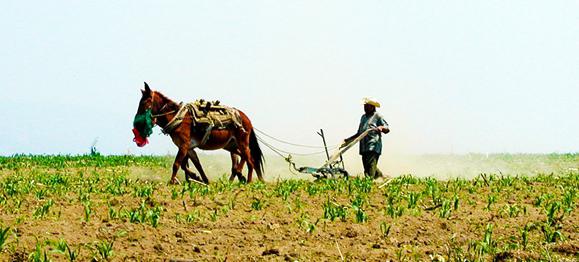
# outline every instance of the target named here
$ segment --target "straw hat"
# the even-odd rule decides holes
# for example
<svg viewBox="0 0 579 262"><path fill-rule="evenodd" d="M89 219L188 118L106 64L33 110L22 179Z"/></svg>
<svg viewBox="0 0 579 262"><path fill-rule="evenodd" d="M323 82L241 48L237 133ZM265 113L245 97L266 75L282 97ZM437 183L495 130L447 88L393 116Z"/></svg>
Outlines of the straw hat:
<svg viewBox="0 0 579 262"><path fill-rule="evenodd" d="M377 108L381 107L380 106L380 103L375 99L373 98L365 97L362 101L363 104L367 104L375 106Z"/></svg>

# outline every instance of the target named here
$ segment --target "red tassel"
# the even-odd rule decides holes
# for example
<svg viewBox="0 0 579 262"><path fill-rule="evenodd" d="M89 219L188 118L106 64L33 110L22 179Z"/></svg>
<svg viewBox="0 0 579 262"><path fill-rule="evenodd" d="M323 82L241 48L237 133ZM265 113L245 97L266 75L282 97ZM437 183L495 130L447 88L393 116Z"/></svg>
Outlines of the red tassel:
<svg viewBox="0 0 579 262"><path fill-rule="evenodd" d="M135 136L133 139L133 141L138 145L136 146L142 147L149 143L148 142L147 138L143 138L140 134L138 130L135 128L133 128L132 131Z"/></svg>

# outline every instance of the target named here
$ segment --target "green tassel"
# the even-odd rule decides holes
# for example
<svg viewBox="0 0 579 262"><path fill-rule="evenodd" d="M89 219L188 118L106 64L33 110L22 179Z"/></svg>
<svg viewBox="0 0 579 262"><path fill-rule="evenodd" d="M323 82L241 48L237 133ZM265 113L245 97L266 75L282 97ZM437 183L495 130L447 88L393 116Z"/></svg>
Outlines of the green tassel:
<svg viewBox="0 0 579 262"><path fill-rule="evenodd" d="M153 123L152 122L152 116L151 109L147 109L144 113L135 115L134 122L133 121L134 128L136 128L139 132L141 136L146 138L152 134Z"/></svg>

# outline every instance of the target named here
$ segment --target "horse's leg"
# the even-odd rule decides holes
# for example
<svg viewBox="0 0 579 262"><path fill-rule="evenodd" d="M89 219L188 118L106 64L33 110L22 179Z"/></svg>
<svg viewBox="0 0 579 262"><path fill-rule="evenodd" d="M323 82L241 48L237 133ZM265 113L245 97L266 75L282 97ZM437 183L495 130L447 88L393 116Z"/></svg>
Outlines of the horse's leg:
<svg viewBox="0 0 579 262"><path fill-rule="evenodd" d="M189 157L192 161L196 168L199 172L203 181L205 184L209 184L209 181L201 165L200 161L196 152L192 149L190 150L189 151Z"/></svg>
<svg viewBox="0 0 579 262"><path fill-rule="evenodd" d="M231 152L230 155L231 160L232 164L231 173L229 180L231 183L234 179L236 174L235 173L236 169L238 162L237 164L237 159L235 155Z"/></svg>
<svg viewBox="0 0 579 262"><path fill-rule="evenodd" d="M246 160L248 167L248 182L251 182L252 178L253 170L256 169L256 163L261 163L261 159L254 159L254 155L261 155L259 145L250 120L242 111L238 111L241 117L242 123L243 128L238 128L235 136L238 143L238 149L242 157L242 161ZM256 170L259 179L263 181L261 166L258 167L261 167ZM251 154L252 148L259 151L254 154Z"/></svg>
<svg viewBox="0 0 579 262"><path fill-rule="evenodd" d="M189 181L190 177L189 178L188 167L188 157L187 154L181 163L181 168L185 173L185 180L188 181Z"/></svg>
<svg viewBox="0 0 579 262"><path fill-rule="evenodd" d="M185 173L185 178L187 182L190 182L190 179L194 179L198 181L201 181L199 177L192 171L189 168L189 163L188 161L190 157L189 156L189 152L187 156L186 156L181 164L181 168ZM190 149L189 151L193 150L194 149Z"/></svg>
<svg viewBox="0 0 579 262"><path fill-rule="evenodd" d="M239 163L238 163L233 172L232 177L237 176L238 180L242 183L246 183L247 181L243 175L242 172L244 166L246 161L245 161L242 157Z"/></svg>
<svg viewBox="0 0 579 262"><path fill-rule="evenodd" d="M237 157L241 155L237 152L230 151L231 158L232 162L232 171L229 181L234 181L236 175L240 182L245 183L248 181L245 178L242 173L243 168L245 164L245 161L242 157L239 163Z"/></svg>
<svg viewBox="0 0 579 262"><path fill-rule="evenodd" d="M250 151L248 144L249 143L242 143L244 144L240 144L239 148L241 152L241 161L243 162L247 162L248 170L248 177L247 181L249 184L252 180L252 176L254 168L254 164ZM239 165L242 167L244 166Z"/></svg>
<svg viewBox="0 0 579 262"><path fill-rule="evenodd" d="M232 163L231 175L229 180L232 182L235 178L237 176L240 182L245 183L247 182L245 178L242 173L243 167L245 165L245 161L242 157L240 162L237 157L242 155L237 147L238 146L229 146L225 148L224 149L230 152L231 159Z"/></svg>
<svg viewBox="0 0 579 262"><path fill-rule="evenodd" d="M178 171L182 164L184 159L186 159L187 153L187 147L185 146L181 146L183 147L179 147L179 150L176 156L174 163L173 162L172 174L170 182L172 184L180 184L180 183L176 176Z"/></svg>

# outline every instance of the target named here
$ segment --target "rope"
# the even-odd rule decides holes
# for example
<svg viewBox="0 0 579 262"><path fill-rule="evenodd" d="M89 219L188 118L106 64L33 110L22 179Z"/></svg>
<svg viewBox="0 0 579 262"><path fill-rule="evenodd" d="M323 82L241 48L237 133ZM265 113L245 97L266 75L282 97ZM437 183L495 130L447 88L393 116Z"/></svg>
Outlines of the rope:
<svg viewBox="0 0 579 262"><path fill-rule="evenodd" d="M287 157L283 155L272 146L266 142L262 140L258 135L257 137L258 141L259 141L263 144L267 146L269 148L275 153L279 155L281 157L285 159Z"/></svg>
<svg viewBox="0 0 579 262"><path fill-rule="evenodd" d="M274 137L254 127L254 131L255 130L267 137L276 141L282 143L298 147L311 148L319 149L320 148L325 148L322 146L315 146L299 144L294 143L285 141ZM334 149L338 147L340 145L338 144L335 145L327 146L328 149Z"/></svg>
<svg viewBox="0 0 579 262"><path fill-rule="evenodd" d="M292 160L291 153L290 155L289 153L287 157L281 154L277 149L266 142L265 142L258 136L257 135L258 140L263 144L265 145L281 157L287 162L289 163L288 168L291 174L298 175L300 175L296 173L293 171L298 169L296 169L296 165ZM293 170L292 168L293 166Z"/></svg>
<svg viewBox="0 0 579 262"><path fill-rule="evenodd" d="M283 150L275 147L268 143L263 139L259 136L256 136L259 141L281 156L285 158L281 153L289 154L289 155L308 156L322 154L326 153L325 152L325 150L323 151L308 153L297 153Z"/></svg>
<svg viewBox="0 0 579 262"><path fill-rule="evenodd" d="M295 162L292 161L292 155L290 154L289 153L287 157L278 152L278 149L277 149L266 142L264 142L258 135L258 140L269 148L274 152L284 159L288 164L288 169L290 173L296 176L298 176L300 175L297 168Z"/></svg>

